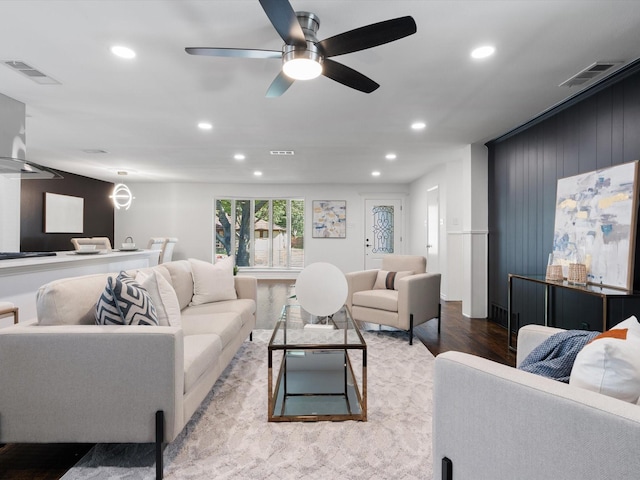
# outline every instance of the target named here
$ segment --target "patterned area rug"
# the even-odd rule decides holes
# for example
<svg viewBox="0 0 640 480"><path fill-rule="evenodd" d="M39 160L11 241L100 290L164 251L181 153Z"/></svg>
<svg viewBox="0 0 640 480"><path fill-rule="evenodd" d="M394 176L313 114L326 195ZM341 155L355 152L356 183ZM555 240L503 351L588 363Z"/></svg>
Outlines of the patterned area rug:
<svg viewBox="0 0 640 480"><path fill-rule="evenodd" d="M424 479L432 477L431 440L432 385L433 355L418 341L409 347L406 334L387 332L363 332L368 348L368 421L267 423L267 347L270 331L259 330L254 332L254 342L246 341L198 410L177 439L165 448L165 479L373 479ZM153 444L98 444L64 476L63 480L112 479L153 479L155 475Z"/></svg>

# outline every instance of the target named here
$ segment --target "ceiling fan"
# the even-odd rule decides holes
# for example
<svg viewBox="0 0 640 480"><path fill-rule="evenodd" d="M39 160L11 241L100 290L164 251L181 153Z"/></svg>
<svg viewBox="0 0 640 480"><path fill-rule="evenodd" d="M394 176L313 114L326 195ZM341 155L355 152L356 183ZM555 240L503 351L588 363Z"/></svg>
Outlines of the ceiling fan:
<svg viewBox="0 0 640 480"><path fill-rule="evenodd" d="M272 82L266 93L266 97L279 97L297 80L313 79L321 74L339 83L365 93L370 93L378 88L379 84L362 74L329 58L370 48L397 40L416 33L416 23L412 17L406 16L368 25L319 41L316 36L319 26L319 19L315 14L308 12L295 12L288 0L259 0L267 16L278 33L285 42L281 51L271 50L227 48L185 48L186 52L193 55L266 59L271 58L281 58L283 65L282 70Z"/></svg>

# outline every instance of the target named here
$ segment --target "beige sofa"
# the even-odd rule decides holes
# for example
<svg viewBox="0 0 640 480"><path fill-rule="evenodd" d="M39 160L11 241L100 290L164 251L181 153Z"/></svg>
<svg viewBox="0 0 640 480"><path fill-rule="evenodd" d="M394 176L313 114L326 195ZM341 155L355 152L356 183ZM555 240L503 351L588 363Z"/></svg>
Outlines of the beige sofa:
<svg viewBox="0 0 640 480"><path fill-rule="evenodd" d="M510 367L475 356L458 352L448 352L438 355L435 362L433 425L433 480L546 480L550 479L573 480L634 480L640 477L640 458L636 451L640 438L640 406L598 393ZM539 344L560 329L529 324L518 331L517 366Z"/></svg>
<svg viewBox="0 0 640 480"><path fill-rule="evenodd" d="M176 438L255 326L257 283L254 277L234 277L237 299L191 306L194 284L190 261L182 260L155 266L154 270L168 280L175 291L181 310L181 326L131 326L95 325L95 305L105 286L108 273L57 280L42 287L38 293L38 322L24 323L0 329L0 443L143 443L156 442L157 473L162 477L162 446Z"/></svg>

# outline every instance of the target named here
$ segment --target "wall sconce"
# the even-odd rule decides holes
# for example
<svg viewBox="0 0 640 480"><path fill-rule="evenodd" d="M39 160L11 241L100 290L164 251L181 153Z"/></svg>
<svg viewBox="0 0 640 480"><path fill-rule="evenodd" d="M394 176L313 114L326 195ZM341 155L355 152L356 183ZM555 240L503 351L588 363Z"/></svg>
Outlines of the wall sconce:
<svg viewBox="0 0 640 480"><path fill-rule="evenodd" d="M134 198L129 188L124 184L121 183L114 186L113 194L109 196L113 200L115 208L117 209L123 208L127 211L130 207Z"/></svg>

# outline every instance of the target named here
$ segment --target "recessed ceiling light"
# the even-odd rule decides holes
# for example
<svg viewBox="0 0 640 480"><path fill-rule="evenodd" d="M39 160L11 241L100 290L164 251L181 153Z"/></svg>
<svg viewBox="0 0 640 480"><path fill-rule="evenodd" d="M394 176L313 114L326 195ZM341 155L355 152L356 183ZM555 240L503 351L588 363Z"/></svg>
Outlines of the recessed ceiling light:
<svg viewBox="0 0 640 480"><path fill-rule="evenodd" d="M373 171L371 174L372 176L377 177L381 175L381 172L379 171Z"/></svg>
<svg viewBox="0 0 640 480"><path fill-rule="evenodd" d="M426 123L421 121L417 121L417 122L412 123L411 128L414 130L421 130L425 128L426 128Z"/></svg>
<svg viewBox="0 0 640 480"><path fill-rule="evenodd" d="M211 123L207 122L202 122L198 123L198 128L202 129L203 130L210 130L214 127L213 126Z"/></svg>
<svg viewBox="0 0 640 480"><path fill-rule="evenodd" d="M127 47L123 46L119 46L117 45L111 47L111 52L115 55L121 58L128 59L132 59L136 57L136 52L131 49Z"/></svg>
<svg viewBox="0 0 640 480"><path fill-rule="evenodd" d="M388 160L395 160L397 157L398 156L394 153L389 153L384 157Z"/></svg>
<svg viewBox="0 0 640 480"><path fill-rule="evenodd" d="M245 160L245 155L239 153L234 155L234 159L240 161Z"/></svg>
<svg viewBox="0 0 640 480"><path fill-rule="evenodd" d="M472 58L480 59L488 57L494 54L496 49L492 46L483 46L473 50L471 53Z"/></svg>
<svg viewBox="0 0 640 480"><path fill-rule="evenodd" d="M262 176L262 172L260 171L254 171L254 176Z"/></svg>

